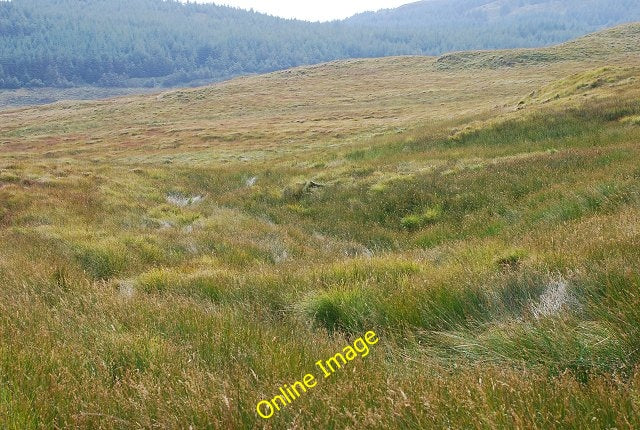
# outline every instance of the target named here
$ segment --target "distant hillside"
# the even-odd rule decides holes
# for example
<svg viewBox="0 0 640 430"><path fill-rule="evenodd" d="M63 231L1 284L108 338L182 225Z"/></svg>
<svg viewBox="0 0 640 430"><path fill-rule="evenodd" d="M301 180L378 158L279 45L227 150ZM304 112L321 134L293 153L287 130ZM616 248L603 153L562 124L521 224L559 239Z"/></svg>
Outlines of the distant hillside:
<svg viewBox="0 0 640 430"><path fill-rule="evenodd" d="M253 12L213 5L184 4L176 1L148 0L15 0L8 2L0 1L0 88L97 86L102 87L145 87L172 86L207 82L244 74L259 73L339 59L388 56L409 54L432 55L459 50L542 46L564 41L616 23L640 19L640 3L628 0L606 1L602 0L570 1L512 0L491 1L483 0L423 1L392 10L363 14L344 21L323 24L281 19Z"/></svg>
<svg viewBox="0 0 640 430"><path fill-rule="evenodd" d="M401 40L405 46L410 46L412 50L432 54L469 49L491 49L544 46L559 43L595 31L622 23L640 20L640 2L634 0L424 0L393 9L360 14L348 19L346 23L359 28L384 29L397 40Z"/></svg>
<svg viewBox="0 0 640 430"><path fill-rule="evenodd" d="M532 49L520 49L485 51L481 52L475 51L456 52L443 55L437 59L437 67L441 69L468 69L509 67L517 65L529 65L554 63L571 60L583 60L588 57L593 62L618 56L624 56L632 53L637 54L640 49L640 23L630 23L587 35L555 46Z"/></svg>

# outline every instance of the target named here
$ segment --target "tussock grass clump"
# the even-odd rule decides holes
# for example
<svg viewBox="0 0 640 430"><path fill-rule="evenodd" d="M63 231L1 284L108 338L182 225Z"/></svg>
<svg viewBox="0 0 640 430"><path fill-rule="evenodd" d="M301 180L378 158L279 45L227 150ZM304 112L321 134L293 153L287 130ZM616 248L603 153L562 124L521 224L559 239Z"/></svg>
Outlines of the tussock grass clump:
<svg viewBox="0 0 640 430"><path fill-rule="evenodd" d="M120 241L126 246L130 253L136 256L136 259L144 265L149 265L168 264L175 261L178 256L175 248L164 243L158 238L154 236L125 236Z"/></svg>
<svg viewBox="0 0 640 430"><path fill-rule="evenodd" d="M20 181L21 179L18 175L12 172L8 171L1 171L0 174L0 183L5 183L3 184L12 183L16 183Z"/></svg>
<svg viewBox="0 0 640 430"><path fill-rule="evenodd" d="M222 263L234 268L245 268L261 262L273 262L273 257L271 252L253 244L244 242L228 242L228 243L215 244L215 255Z"/></svg>
<svg viewBox="0 0 640 430"><path fill-rule="evenodd" d="M546 274L542 274L525 272L518 272L508 271L498 286L488 293L493 296L493 311L498 319L505 318L521 318L526 316L531 313L531 307L538 303L540 298L547 288L551 278Z"/></svg>
<svg viewBox="0 0 640 430"><path fill-rule="evenodd" d="M445 281L434 285L419 283L413 286L411 278L403 277L393 281L389 279L379 284L359 284L349 283L320 292L313 293L302 301L300 305L306 317L317 325L331 331L342 331L348 333L355 333L368 325L392 331L404 328L435 330L444 330L458 327L475 326L480 322L489 320L492 316L489 293L478 289L456 287L454 283Z"/></svg>
<svg viewBox="0 0 640 430"><path fill-rule="evenodd" d="M446 284L442 285L430 286L412 296L415 310L419 319L413 323L418 327L430 330L448 330L464 326L472 326L481 321L485 321L490 318L488 297L483 291L471 288L461 288ZM393 314L394 305L390 305L388 314Z"/></svg>
<svg viewBox="0 0 640 430"><path fill-rule="evenodd" d="M201 214L197 211L188 209L184 206L168 204L162 204L149 211L149 218L155 221L158 226L170 226L175 225L182 226L186 226L191 224L200 218Z"/></svg>
<svg viewBox="0 0 640 430"><path fill-rule="evenodd" d="M164 294L168 293L176 295L189 297L200 300L206 300L215 302L219 302L224 298L230 298L234 291L234 275L223 269L216 270L212 269L203 271L197 271L192 273L165 268L156 268L142 274L136 279L135 286L145 293L160 294Z"/></svg>
<svg viewBox="0 0 640 430"><path fill-rule="evenodd" d="M338 285L345 285L364 284L371 282L381 284L392 285L407 277L419 273L421 269L417 263L409 260L398 258L381 257L369 259L360 258L350 259L321 269L318 273L313 276L313 281L320 286L328 287Z"/></svg>
<svg viewBox="0 0 640 430"><path fill-rule="evenodd" d="M153 269L140 275L137 280L137 286L143 291L149 293L160 293L179 290L185 274L170 269L162 268L156 268L158 269Z"/></svg>
<svg viewBox="0 0 640 430"><path fill-rule="evenodd" d="M621 122L628 124L637 126L640 125L640 115L636 115L632 116L628 116L621 119Z"/></svg>
<svg viewBox="0 0 640 430"><path fill-rule="evenodd" d="M430 208L419 214L409 215L404 217L400 219L400 225L404 228L408 230L417 230L423 227L434 223L440 218L442 214L442 210L439 208Z"/></svg>
<svg viewBox="0 0 640 430"><path fill-rule="evenodd" d="M228 273L221 271L208 271L189 275L184 282L185 293L196 298L203 298L215 302L220 301L224 295L229 293L229 285L231 284Z"/></svg>
<svg viewBox="0 0 640 430"><path fill-rule="evenodd" d="M621 353L620 345L610 336L611 332L605 327L595 324L578 324L572 319L552 319L526 325L510 323L495 324L482 334L470 332L460 332L455 335L437 335L433 341L440 343L438 347L455 351L470 360L491 360L495 363L510 365L517 363L524 363L531 368L543 368L553 376L568 372L579 381L586 383L592 378L619 369Z"/></svg>
<svg viewBox="0 0 640 430"><path fill-rule="evenodd" d="M460 232L453 229L449 226L443 225L436 225L420 230L419 234L414 241L415 245L419 248L424 248L426 249L435 247L449 240L454 239L460 235Z"/></svg>
<svg viewBox="0 0 640 430"><path fill-rule="evenodd" d="M340 331L355 334L363 330L376 319L373 313L375 310L375 298L372 292L361 289L352 289L348 290L335 290L323 292L313 296L304 301L302 305L305 313L314 323L330 332Z"/></svg>
<svg viewBox="0 0 640 430"><path fill-rule="evenodd" d="M126 270L129 260L127 249L117 241L111 240L107 240L93 244L79 244L74 246L73 252L80 266L94 279L98 280L111 278L121 273Z"/></svg>

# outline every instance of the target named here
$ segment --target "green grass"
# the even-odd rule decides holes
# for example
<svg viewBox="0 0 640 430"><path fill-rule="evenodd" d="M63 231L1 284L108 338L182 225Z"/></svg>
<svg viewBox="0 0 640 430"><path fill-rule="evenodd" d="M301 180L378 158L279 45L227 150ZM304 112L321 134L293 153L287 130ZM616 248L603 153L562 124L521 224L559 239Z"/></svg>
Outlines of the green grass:
<svg viewBox="0 0 640 430"><path fill-rule="evenodd" d="M638 55L624 53L635 45L634 25L596 37L541 51L455 54L464 62L447 68L430 57L349 61L307 68L301 75L273 74L155 96L25 109L1 113L0 139L0 428L287 428L636 428L640 426L640 278L640 152ZM255 414L256 404L310 371L370 329L381 337L366 359L355 361L265 422ZM610 57L601 52L597 40L622 44ZM518 64L485 67L487 61L512 61Z"/></svg>

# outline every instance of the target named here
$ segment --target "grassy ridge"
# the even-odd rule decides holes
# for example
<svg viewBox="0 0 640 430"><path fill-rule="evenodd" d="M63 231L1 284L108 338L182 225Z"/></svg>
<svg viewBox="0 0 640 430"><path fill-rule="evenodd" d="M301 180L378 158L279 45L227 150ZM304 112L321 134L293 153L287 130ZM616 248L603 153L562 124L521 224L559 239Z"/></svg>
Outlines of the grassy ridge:
<svg viewBox="0 0 640 430"><path fill-rule="evenodd" d="M0 137L0 420L4 428L284 428L637 428L640 424L638 363L640 359L639 233L640 205L639 95L637 60L631 57L604 70L599 65L564 63L544 70L534 66L502 71L503 83L486 83L497 92L485 94L470 72L432 70L433 59L380 60L376 93L355 84L350 92L319 94L329 87L372 73L373 60L332 65L238 81L211 88L105 102L61 105L3 113ZM381 337L367 358L354 363L265 422L254 413L257 402L273 396L281 384L294 381L369 329ZM442 94L415 98L435 82L450 82ZM304 105L309 92L294 93L315 79L316 104ZM263 95L236 99L258 81ZM273 99L285 82L292 88L284 102Z"/></svg>

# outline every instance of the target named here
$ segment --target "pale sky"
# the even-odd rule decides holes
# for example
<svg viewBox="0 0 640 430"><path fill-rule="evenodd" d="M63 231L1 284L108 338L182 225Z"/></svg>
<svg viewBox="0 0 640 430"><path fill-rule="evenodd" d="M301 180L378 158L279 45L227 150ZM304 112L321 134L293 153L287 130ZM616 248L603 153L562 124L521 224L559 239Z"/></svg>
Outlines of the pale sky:
<svg viewBox="0 0 640 430"><path fill-rule="evenodd" d="M328 0L317 1L296 0L195 0L201 3L212 3L221 4L248 9L252 8L256 11L286 18L295 18L312 21L324 21L345 18L360 12L391 8L410 3L415 0Z"/></svg>

